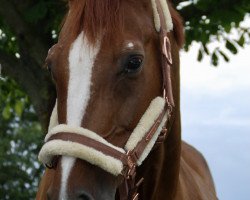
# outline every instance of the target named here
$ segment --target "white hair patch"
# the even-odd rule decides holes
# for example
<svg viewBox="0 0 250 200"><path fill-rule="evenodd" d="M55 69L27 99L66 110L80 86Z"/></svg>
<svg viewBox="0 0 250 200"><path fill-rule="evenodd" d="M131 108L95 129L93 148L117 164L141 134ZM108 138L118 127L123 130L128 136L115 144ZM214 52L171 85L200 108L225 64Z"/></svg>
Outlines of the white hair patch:
<svg viewBox="0 0 250 200"><path fill-rule="evenodd" d="M75 158L66 156L63 156L61 162L62 173L61 182L61 186L60 190L59 199L64 200L64 199L66 200L67 198L67 184L68 180L67 182L71 169L72 169L75 162Z"/></svg>
<svg viewBox="0 0 250 200"><path fill-rule="evenodd" d="M129 42L127 45L128 48L133 48L135 46L133 42Z"/></svg>
<svg viewBox="0 0 250 200"><path fill-rule="evenodd" d="M99 45L91 46L82 32L73 43L70 50L68 59L69 63L69 77L68 84L67 107L67 124L79 127L81 127L81 122L85 113L90 97L90 89L91 85L92 69L97 55L99 51L100 47ZM68 178L70 174L72 168L75 162L75 158L62 156L62 175L60 195L60 199L67 199L67 187Z"/></svg>
<svg viewBox="0 0 250 200"><path fill-rule="evenodd" d="M69 77L68 88L67 111L67 124L77 126L81 126L81 122L89 100L90 98L90 90L91 84L92 70L95 60L96 56L99 51L100 47L99 45L92 47L82 32L75 41L72 45L69 55Z"/></svg>

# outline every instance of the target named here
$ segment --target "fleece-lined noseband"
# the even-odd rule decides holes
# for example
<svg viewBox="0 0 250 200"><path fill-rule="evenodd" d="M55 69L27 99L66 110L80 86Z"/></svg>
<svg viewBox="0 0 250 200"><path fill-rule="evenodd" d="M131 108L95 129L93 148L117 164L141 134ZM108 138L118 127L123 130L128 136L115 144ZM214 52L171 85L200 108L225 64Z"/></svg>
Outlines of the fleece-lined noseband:
<svg viewBox="0 0 250 200"><path fill-rule="evenodd" d="M173 27L171 18L166 0L151 0L152 2L156 30L159 31L162 48L162 63L163 85L163 96L154 98L129 138L124 149L113 145L97 134L87 129L80 127L74 127L63 124L58 125L57 104L52 112L48 135L46 135L45 142L40 152L38 157L40 161L49 167L53 167L53 162L57 156L69 156L81 159L99 167L108 172L116 176L124 176L123 182L119 188L119 196L121 200L134 200L138 199L137 189L142 179L136 184L135 183L136 167L141 165L150 152L157 143L163 142L172 123L170 119L174 105L170 73L170 66L172 62L170 44L167 34Z"/></svg>

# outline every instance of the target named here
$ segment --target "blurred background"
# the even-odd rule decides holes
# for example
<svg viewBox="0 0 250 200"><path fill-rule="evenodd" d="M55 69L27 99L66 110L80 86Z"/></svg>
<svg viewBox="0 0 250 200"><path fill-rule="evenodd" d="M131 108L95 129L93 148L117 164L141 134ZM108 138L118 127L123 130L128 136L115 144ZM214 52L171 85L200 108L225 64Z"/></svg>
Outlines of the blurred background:
<svg viewBox="0 0 250 200"><path fill-rule="evenodd" d="M187 1L179 0L173 0L172 2L183 17L186 35L186 43L181 53L181 99L183 139L189 142L202 152L206 158L211 169L215 182L219 199L224 200L248 200L250 196L250 108L249 104L250 100L250 0L192 0ZM0 0L0 139L0 199L34 199L35 194L40 176L44 168L37 161L37 155L48 124L48 120L55 98L55 91L48 72L42 68L49 47L56 42L61 21L67 9L67 0L7 0Z"/></svg>

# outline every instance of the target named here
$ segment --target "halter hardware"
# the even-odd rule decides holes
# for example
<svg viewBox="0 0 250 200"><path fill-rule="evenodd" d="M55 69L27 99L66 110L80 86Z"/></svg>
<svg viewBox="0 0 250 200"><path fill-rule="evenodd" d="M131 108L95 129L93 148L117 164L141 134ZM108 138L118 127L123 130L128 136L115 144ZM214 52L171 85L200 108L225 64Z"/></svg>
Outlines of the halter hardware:
<svg viewBox="0 0 250 200"><path fill-rule="evenodd" d="M138 160L136 155L133 151L129 151L126 153L127 157L127 166L125 166L124 170L125 174L124 172L124 176L126 179L130 179L135 173L136 165L136 161Z"/></svg>
<svg viewBox="0 0 250 200"><path fill-rule="evenodd" d="M170 41L167 35L167 33L164 33L165 37L164 35L163 42L163 44L162 51L165 56L167 60L168 64L172 65L172 59L171 50L171 46Z"/></svg>

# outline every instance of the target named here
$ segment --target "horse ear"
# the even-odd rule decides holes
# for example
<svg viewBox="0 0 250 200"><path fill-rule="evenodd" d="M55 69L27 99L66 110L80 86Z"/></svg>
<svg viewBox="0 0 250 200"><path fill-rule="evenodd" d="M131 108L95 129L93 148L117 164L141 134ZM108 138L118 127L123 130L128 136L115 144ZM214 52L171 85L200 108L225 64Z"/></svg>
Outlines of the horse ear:
<svg viewBox="0 0 250 200"><path fill-rule="evenodd" d="M169 1L172 3L169 3L169 7L171 15L173 21L174 29L173 27L175 37L178 45L180 49L181 48L182 48L185 42L185 35L184 31L183 20L179 13L176 10L173 6L172 1Z"/></svg>

